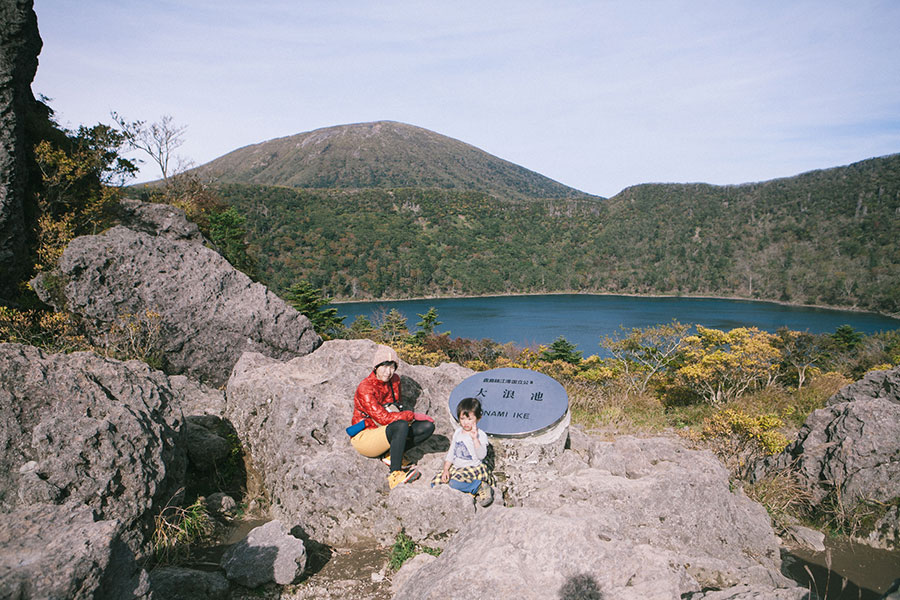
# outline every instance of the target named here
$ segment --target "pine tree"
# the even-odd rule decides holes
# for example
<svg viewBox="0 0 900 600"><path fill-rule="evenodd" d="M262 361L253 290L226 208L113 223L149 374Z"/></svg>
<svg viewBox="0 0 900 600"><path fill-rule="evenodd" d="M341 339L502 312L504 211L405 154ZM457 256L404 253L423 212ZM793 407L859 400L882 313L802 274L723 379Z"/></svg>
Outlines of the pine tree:
<svg viewBox="0 0 900 600"><path fill-rule="evenodd" d="M573 364L579 364L582 359L582 352L576 350L576 345L569 342L562 335L551 344L549 348L542 353L542 360L551 361L559 360Z"/></svg>
<svg viewBox="0 0 900 600"><path fill-rule="evenodd" d="M285 300L292 306L310 319L316 332L324 336L333 336L343 328L343 317L337 317L337 308L322 308L329 303L331 299L323 296L321 290L312 286L308 281L302 280L288 287Z"/></svg>

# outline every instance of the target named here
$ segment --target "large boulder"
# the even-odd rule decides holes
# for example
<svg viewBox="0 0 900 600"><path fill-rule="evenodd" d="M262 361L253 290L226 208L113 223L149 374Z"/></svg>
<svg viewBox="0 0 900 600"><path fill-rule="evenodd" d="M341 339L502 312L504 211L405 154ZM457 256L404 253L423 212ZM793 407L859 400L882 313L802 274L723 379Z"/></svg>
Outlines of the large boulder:
<svg viewBox="0 0 900 600"><path fill-rule="evenodd" d="M26 224L26 201L28 141L26 137L26 116L35 102L31 89L38 63L38 56L42 46L32 0L0 0L0 73L0 299L10 298L16 294L16 285L27 271L26 247L29 236Z"/></svg>
<svg viewBox="0 0 900 600"><path fill-rule="evenodd" d="M783 588L788 583L780 574L779 545L764 509L741 494L730 491L728 473L711 453L686 449L679 441L665 438L642 439L624 436L610 443L573 434L572 451L556 461L551 472L518 472L515 480L507 483L507 503L537 509L547 513L591 522L597 536L638 546L645 545L674 556L697 589L721 589L743 583Z"/></svg>
<svg viewBox="0 0 900 600"><path fill-rule="evenodd" d="M143 598L147 592L147 574L136 565L133 556L120 540L121 524L114 520L96 521L89 506L35 504L4 513L0 521L0 597L21 599L34 598L72 599L113 598Z"/></svg>
<svg viewBox="0 0 900 600"><path fill-rule="evenodd" d="M158 339L164 370L171 374L185 374L216 387L225 383L233 366L242 353L249 351L284 360L309 353L322 342L309 320L266 288L234 268L219 254L204 246L179 209L165 205L145 206L131 201L123 208L131 226L116 226L100 235L76 237L67 247L53 272L37 276L31 283L42 300L58 309L80 314L93 328L93 334L100 342L113 325L129 315L157 314L161 330Z"/></svg>
<svg viewBox="0 0 900 600"><path fill-rule="evenodd" d="M758 480L778 471L792 470L809 493L813 506L841 507L846 511L872 511L873 507L880 507L879 514L872 515L870 529L858 532L860 539L875 546L897 548L900 544L900 429L900 404L891 399L882 397L867 399L855 393L856 400L830 405L812 412L798 433L797 439L781 453L767 459L754 470L754 478Z"/></svg>
<svg viewBox="0 0 900 600"><path fill-rule="evenodd" d="M814 411L807 419L794 442L781 453L763 461L754 468L753 479L759 480L779 471L792 471L809 493L813 507L832 510L837 506L847 514L865 515L866 527L856 532L856 538L877 547L900 548L900 366L892 369L868 373L861 379L844 387L827 400L825 408Z"/></svg>
<svg viewBox="0 0 900 600"><path fill-rule="evenodd" d="M609 600L676 600L702 596L704 590L721 589L723 584L704 588L690 572L693 565L676 550L638 541L627 536L611 536L604 523L587 515L551 513L539 508L498 508L478 514L451 542L437 559L417 562L401 570L395 600L454 598L462 600L489 597L526 599L563 598L603 598ZM752 585L760 595L742 598L780 598L786 600L802 600L807 591L785 582ZM711 522L718 515L710 515Z"/></svg>
<svg viewBox="0 0 900 600"><path fill-rule="evenodd" d="M103 358L88 352L48 355L35 348L16 344L0 344L0 448L0 511L37 503L75 503L90 506L99 520L117 520L134 533L125 535L126 541L140 543L142 528L152 520L151 508L165 505L182 486L186 460L183 444L181 403L168 386L167 376L136 361L123 362Z"/></svg>
<svg viewBox="0 0 900 600"><path fill-rule="evenodd" d="M0 597L90 598L95 597L144 597L148 591L147 576L136 561L146 553L146 541L156 513L169 502L177 502L185 484L188 445L184 415L195 415L200 423L220 419L224 405L224 392L207 388L178 375L170 378L138 361L121 362L86 352L49 355L34 347L0 343L0 487Z"/></svg>
<svg viewBox="0 0 900 600"><path fill-rule="evenodd" d="M301 526L310 537L335 546L365 540L390 538L401 526L388 505L387 468L378 460L363 457L351 447L345 428L350 425L355 387L370 371L376 344L367 340L328 341L311 354L284 363L255 353L245 353L236 365L226 390L226 419L235 427L254 470L259 473L272 504L272 516L292 526ZM400 363L402 403L436 418L436 434L413 455L419 458L426 455L427 475L414 485L424 493L428 493L427 474L438 469L453 429L447 407L448 393L472 371L451 363L435 368Z"/></svg>
<svg viewBox="0 0 900 600"><path fill-rule="evenodd" d="M900 366L891 369L875 371L868 373L861 379L844 387L827 400L826 405L831 406L856 400L881 399L900 404Z"/></svg>

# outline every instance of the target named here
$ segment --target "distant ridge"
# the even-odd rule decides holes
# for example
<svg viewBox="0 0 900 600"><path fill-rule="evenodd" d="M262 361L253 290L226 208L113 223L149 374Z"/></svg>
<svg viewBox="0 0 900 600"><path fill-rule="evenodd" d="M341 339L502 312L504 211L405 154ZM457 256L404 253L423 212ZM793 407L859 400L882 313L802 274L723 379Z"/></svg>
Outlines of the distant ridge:
<svg viewBox="0 0 900 600"><path fill-rule="evenodd" d="M432 188L459 191L478 191L502 198L575 198L589 195L457 140L420 127L392 121L378 121L335 126L275 139L235 150L196 169L196 173L220 183L269 185L311 189Z"/></svg>

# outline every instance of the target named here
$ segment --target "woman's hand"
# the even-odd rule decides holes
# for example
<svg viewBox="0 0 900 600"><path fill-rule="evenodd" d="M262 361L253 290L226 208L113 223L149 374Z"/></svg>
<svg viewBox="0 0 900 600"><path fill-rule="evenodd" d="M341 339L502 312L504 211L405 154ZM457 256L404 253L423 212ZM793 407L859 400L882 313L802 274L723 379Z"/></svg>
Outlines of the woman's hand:
<svg viewBox="0 0 900 600"><path fill-rule="evenodd" d="M426 414L423 413L413 412L414 420L423 421L434 422L434 419Z"/></svg>

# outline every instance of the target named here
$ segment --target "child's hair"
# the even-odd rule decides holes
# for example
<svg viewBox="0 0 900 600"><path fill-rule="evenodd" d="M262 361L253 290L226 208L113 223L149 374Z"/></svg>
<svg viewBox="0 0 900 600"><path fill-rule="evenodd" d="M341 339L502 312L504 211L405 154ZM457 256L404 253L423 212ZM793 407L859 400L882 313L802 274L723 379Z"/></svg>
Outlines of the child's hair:
<svg viewBox="0 0 900 600"><path fill-rule="evenodd" d="M474 415L477 420L480 420L482 416L482 407L480 402L477 398L471 397L466 397L460 401L457 407L457 421L463 413Z"/></svg>

